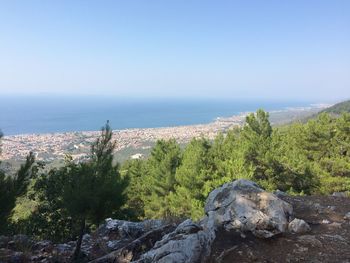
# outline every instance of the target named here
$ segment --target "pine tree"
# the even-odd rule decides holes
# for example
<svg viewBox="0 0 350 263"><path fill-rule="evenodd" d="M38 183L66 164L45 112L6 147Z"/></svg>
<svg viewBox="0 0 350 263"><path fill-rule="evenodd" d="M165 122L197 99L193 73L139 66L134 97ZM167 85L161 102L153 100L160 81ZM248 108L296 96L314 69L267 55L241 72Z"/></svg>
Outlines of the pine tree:
<svg viewBox="0 0 350 263"><path fill-rule="evenodd" d="M78 239L73 259L79 258L82 239L87 223L96 225L102 221L105 217L111 216L114 212L118 211L125 202L125 189L127 185L127 181L120 176L118 164L113 163L113 152L115 147L115 143L112 139L112 131L108 122L103 128L100 137L92 144L91 151L91 156L88 161L80 163L75 163L70 157L66 161L66 165L58 169L51 170L48 175L44 175L36 182L36 189L39 191L41 204L38 208L46 208L48 218L55 216L62 217L61 221L68 229L74 233L78 233ZM47 205L52 205L56 210L51 210ZM68 217L72 219L71 221L64 220Z"/></svg>
<svg viewBox="0 0 350 263"><path fill-rule="evenodd" d="M0 229L0 233L5 233L9 228L10 222L9 220L13 210L15 207L17 198L24 195L27 191L30 179L34 177L37 171L37 166L35 165L35 161L34 154L30 153L26 158L25 163L21 165L20 169L16 172L14 176L6 175L0 168ZM0 131L0 155L1 153L1 142L2 134Z"/></svg>
<svg viewBox="0 0 350 263"><path fill-rule="evenodd" d="M146 163L146 174L144 178L145 192L144 198L145 212L145 216L148 218L168 218L172 216L170 206L169 195L175 191L175 178L176 170L180 164L181 160L181 150L176 141L174 139L167 141L163 140L159 140L154 147L149 158Z"/></svg>
<svg viewBox="0 0 350 263"><path fill-rule="evenodd" d="M145 187L144 181L146 180L145 176L146 174L145 165L145 161L140 159L134 160L128 160L124 162L121 168L121 175L129 180L129 184L126 190L127 200L125 205L123 208L122 215L119 215L119 218L122 217L128 220L141 220L145 218L144 209Z"/></svg>
<svg viewBox="0 0 350 263"><path fill-rule="evenodd" d="M175 193L170 197L172 213L178 217L190 217L195 220L200 219L203 215L204 202L207 196L204 190L205 183L211 179L212 171L212 163L210 153L211 144L205 139L193 139L186 147L184 151L181 165L176 172L176 182Z"/></svg>
<svg viewBox="0 0 350 263"><path fill-rule="evenodd" d="M241 146L244 152L244 158L247 166L251 164L254 168L254 174L253 178L258 181L261 180L267 180L268 178L266 172L267 166L265 157L271 146L271 142L272 128L268 120L269 114L260 109L259 109L256 114L251 114L246 117L246 124L243 129L240 139L241 139Z"/></svg>

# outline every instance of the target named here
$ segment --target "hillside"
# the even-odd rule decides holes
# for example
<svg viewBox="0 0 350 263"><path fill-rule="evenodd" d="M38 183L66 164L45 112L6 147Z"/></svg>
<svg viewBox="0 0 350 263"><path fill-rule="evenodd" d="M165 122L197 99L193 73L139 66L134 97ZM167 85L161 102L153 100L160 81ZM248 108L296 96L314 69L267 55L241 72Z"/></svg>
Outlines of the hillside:
<svg viewBox="0 0 350 263"><path fill-rule="evenodd" d="M299 120L297 119L289 123L289 124L300 121L303 123L305 123L309 121L310 120L315 119L323 113L327 113L333 116L337 116L336 117L345 112L349 113L350 111L350 100L345 100L347 101L340 102L333 105L320 111L304 117Z"/></svg>
<svg viewBox="0 0 350 263"><path fill-rule="evenodd" d="M344 112L350 112L350 100L348 100L336 104L332 106L321 111L320 113L326 112L327 113L334 114L338 115Z"/></svg>
<svg viewBox="0 0 350 263"><path fill-rule="evenodd" d="M8 237L0 237L0 262L29 262L17 260L16 256L37 262L65 262L69 259L99 262L125 262L142 259L137 263L156 262L218 262L229 262L245 255L248 261L258 259L262 262L282 262L278 259L287 252L289 242L293 247L288 263L295 257L300 262L304 257L308 263L317 256L319 262L330 262L334 258L339 262L348 262L349 256L345 248L349 243L349 207L350 163L349 134L350 114L344 114L336 118L324 113L311 121L274 129L269 121L269 114L259 109L255 114L246 115L246 125L218 135L212 140L205 138L193 139L184 147L174 139L157 141L146 158L128 160L120 166L113 161L115 146L112 129L107 123L91 147L89 160L82 162L76 162L69 158L63 167L48 170L31 154L12 178L0 172L0 187L2 194L0 202L0 234ZM333 239L337 245L328 254L324 254L322 248ZM33 244L36 240L51 240L50 244ZM105 239L108 229L114 229L118 232ZM35 201L35 206L29 209L25 200ZM99 228L104 219L110 217L120 220L106 220L105 227ZM269 193L275 191L279 194L279 199ZM336 192L344 197L329 196ZM22 244L22 238L33 242ZM134 227L135 232L124 228ZM122 257L129 257L129 261L125 261ZM62 260L56 260L58 253ZM178 261L178 257L187 259ZM268 255L263 251L271 251Z"/></svg>
<svg viewBox="0 0 350 263"><path fill-rule="evenodd" d="M206 214L199 222L194 222L188 219L179 224L170 223L162 220L149 220L138 222L108 219L94 232L84 235L82 247L83 256L80 262L101 263L117 262L152 263L194 263L205 262L209 263L250 262L349 262L350 226L350 199L342 196L289 196L282 192L274 194L267 192L254 183L246 180L238 180L219 187L210 193L207 199L205 209ZM24 235L17 235L12 237L0 236L0 262L59 262L66 263L70 262L76 241L58 244L48 241L35 241Z"/></svg>

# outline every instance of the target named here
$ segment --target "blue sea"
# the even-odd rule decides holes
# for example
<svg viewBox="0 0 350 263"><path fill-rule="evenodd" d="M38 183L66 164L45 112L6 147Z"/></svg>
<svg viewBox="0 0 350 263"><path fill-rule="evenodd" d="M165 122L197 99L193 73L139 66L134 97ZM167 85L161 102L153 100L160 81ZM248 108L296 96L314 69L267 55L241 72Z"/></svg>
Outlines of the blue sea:
<svg viewBox="0 0 350 263"><path fill-rule="evenodd" d="M26 97L22 96L2 96L0 99L0 128L5 135L64 132L79 131L87 131L98 130L109 120L113 129L139 128L146 128L185 125L208 123L214 120L218 117L227 117L237 114L241 112L252 111L262 108L267 111L284 109L287 107L295 107L308 106L313 102L301 101L233 100L188 99L184 100L176 99L133 99L106 97L80 97L30 96Z"/></svg>

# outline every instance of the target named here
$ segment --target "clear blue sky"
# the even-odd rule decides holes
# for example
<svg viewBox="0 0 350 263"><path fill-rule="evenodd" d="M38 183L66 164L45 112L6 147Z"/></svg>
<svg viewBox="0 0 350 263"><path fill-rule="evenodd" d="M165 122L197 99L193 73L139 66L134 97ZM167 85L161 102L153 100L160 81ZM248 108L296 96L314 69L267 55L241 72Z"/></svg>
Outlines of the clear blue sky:
<svg viewBox="0 0 350 263"><path fill-rule="evenodd" d="M266 0L224 1L184 0L66 1L9 0L0 2L0 94L61 94L78 95L101 94L111 96L146 97L201 97L293 99L336 100L350 97L350 1L323 0Z"/></svg>

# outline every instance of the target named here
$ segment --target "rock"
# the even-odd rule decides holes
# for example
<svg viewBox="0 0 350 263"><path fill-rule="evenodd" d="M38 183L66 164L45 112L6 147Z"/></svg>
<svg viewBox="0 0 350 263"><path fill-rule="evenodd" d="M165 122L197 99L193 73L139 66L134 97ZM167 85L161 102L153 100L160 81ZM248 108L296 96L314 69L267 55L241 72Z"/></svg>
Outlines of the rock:
<svg viewBox="0 0 350 263"><path fill-rule="evenodd" d="M327 210L333 212L336 210L336 206L327 206Z"/></svg>
<svg viewBox="0 0 350 263"><path fill-rule="evenodd" d="M167 224L157 228L151 230L144 234L140 237L134 240L128 242L118 249L102 256L97 257L89 263L106 263L127 262L138 259L141 255L147 251L151 250L156 242L160 240L166 235L174 231L177 227L173 224Z"/></svg>
<svg viewBox="0 0 350 263"><path fill-rule="evenodd" d="M34 244L32 248L33 251L48 252L52 250L53 248L53 243L51 241L47 240L42 240L44 241L39 241Z"/></svg>
<svg viewBox="0 0 350 263"><path fill-rule="evenodd" d="M91 254L91 250L92 251L94 244L94 240L93 242L92 238L90 234L87 234L83 235L81 250L81 252L87 256L88 258ZM75 244L74 245L75 247Z"/></svg>
<svg viewBox="0 0 350 263"><path fill-rule="evenodd" d="M137 263L143 263L154 262L158 263L169 262L203 262L210 252L211 245L216 236L215 232L222 228L229 230L250 231L256 236L264 238L268 238L287 231L289 218L292 213L292 206L279 198L276 195L266 192L253 182L245 180L236 180L238 181L226 184L210 193L205 206L206 217L201 220L200 224L195 224L191 220L187 220L182 223L172 232L164 236L161 240L156 243L152 249L141 256ZM306 228L307 224L302 224L302 226L297 226Z"/></svg>
<svg viewBox="0 0 350 263"><path fill-rule="evenodd" d="M108 237L107 240L114 240L126 238L130 239L134 239L140 236L148 231L159 227L163 225L163 221L159 220L147 220L140 222L133 222L121 220L116 220L109 218L105 220L105 224L103 224L98 228L97 233L99 236Z"/></svg>
<svg viewBox="0 0 350 263"><path fill-rule="evenodd" d="M65 244L59 244L55 245L54 249L53 249L55 254L61 255L65 255L69 256L73 253L74 249L74 246L64 243Z"/></svg>
<svg viewBox="0 0 350 263"><path fill-rule="evenodd" d="M0 262L15 263L21 263L28 262L27 258L25 257L23 252L19 252L4 248L1 248L0 251Z"/></svg>
<svg viewBox="0 0 350 263"><path fill-rule="evenodd" d="M203 222L207 228L212 228L217 229L222 227L228 230L251 231L255 236L263 238L268 238L287 231L289 218L293 211L292 206L286 202L280 199L276 195L267 192L251 181L241 179L230 183L227 183L211 192L206 200L205 211L207 217Z"/></svg>
<svg viewBox="0 0 350 263"><path fill-rule="evenodd" d="M293 233L305 233L310 231L311 229L310 227L304 220L295 218L294 220L290 222L288 226L288 230Z"/></svg>
<svg viewBox="0 0 350 263"><path fill-rule="evenodd" d="M117 220L109 218L106 219L104 224L101 224L97 230L93 235L95 242L94 244L90 244L89 245L87 241L85 246L84 253L89 257L90 257L97 253L99 258L103 254L105 255L113 251L118 250L122 248L132 241L137 239L143 235L151 230L157 229L163 226L164 222L161 220L147 220L140 222L133 222L122 220ZM84 239L83 241L83 247L84 245Z"/></svg>
<svg viewBox="0 0 350 263"><path fill-rule="evenodd" d="M321 224L330 224L331 222L329 220L325 219L324 218L321 222Z"/></svg>
<svg viewBox="0 0 350 263"><path fill-rule="evenodd" d="M343 198L347 197L347 193L345 192L335 192L331 195L335 197L339 197Z"/></svg>
<svg viewBox="0 0 350 263"><path fill-rule="evenodd" d="M107 242L107 246L110 251L115 250L121 247L121 243L123 243L119 240L111 240Z"/></svg>
<svg viewBox="0 0 350 263"><path fill-rule="evenodd" d="M18 250L28 249L32 247L33 243L33 242L29 237L25 235L19 234L20 235L15 235L11 238L13 239L7 243L7 247L11 249L20 249Z"/></svg>
<svg viewBox="0 0 350 263"><path fill-rule="evenodd" d="M278 197L284 197L288 196L288 194L282 191L278 190L277 190L273 193Z"/></svg>
<svg viewBox="0 0 350 263"><path fill-rule="evenodd" d="M350 212L349 212L345 214L344 219L346 220L350 220Z"/></svg>
<svg viewBox="0 0 350 263"><path fill-rule="evenodd" d="M188 219L180 224L174 231L164 236L160 241L156 242L153 248L141 256L140 259L134 262L141 263L190 263L203 262L210 253L210 247L215 237L215 233L204 229L199 225L194 223Z"/></svg>
<svg viewBox="0 0 350 263"><path fill-rule="evenodd" d="M324 207L318 203L315 203L313 206L317 213L321 213L323 211Z"/></svg>

